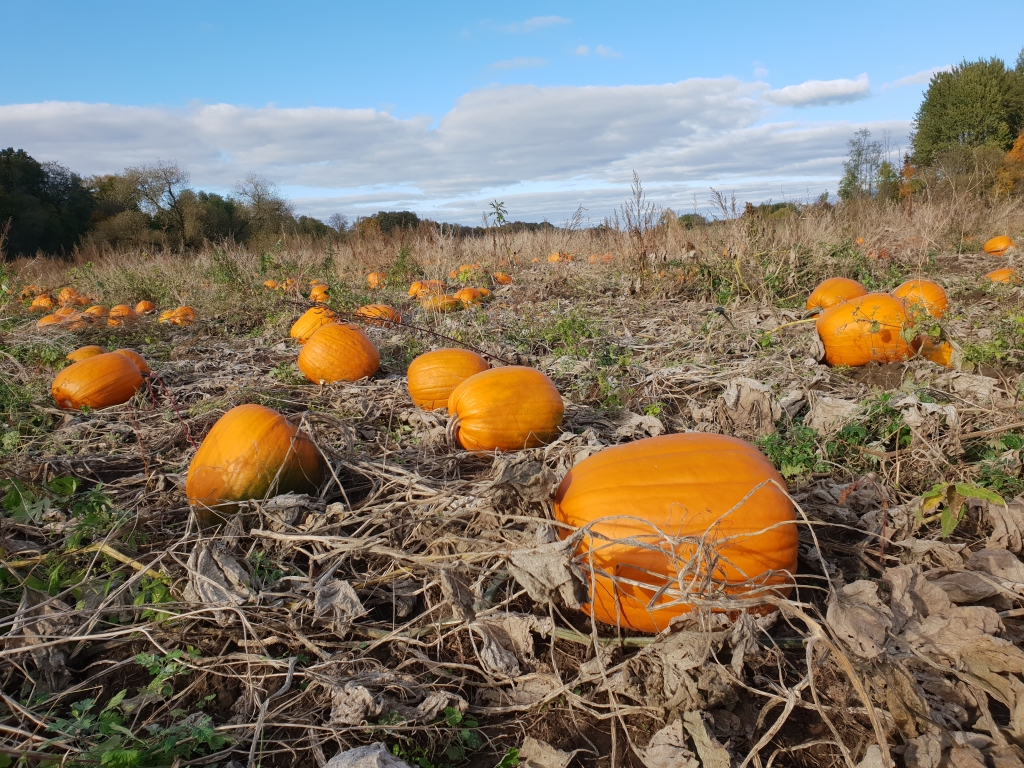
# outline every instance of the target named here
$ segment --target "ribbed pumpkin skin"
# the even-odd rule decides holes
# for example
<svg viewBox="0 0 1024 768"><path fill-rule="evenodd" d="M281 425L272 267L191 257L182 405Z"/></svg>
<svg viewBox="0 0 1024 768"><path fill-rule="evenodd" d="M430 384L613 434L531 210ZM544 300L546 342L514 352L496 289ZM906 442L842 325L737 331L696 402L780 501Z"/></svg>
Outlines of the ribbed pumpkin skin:
<svg viewBox="0 0 1024 768"><path fill-rule="evenodd" d="M155 313L157 309L156 305L152 301L143 300L136 305L135 310L137 314L144 314Z"/></svg>
<svg viewBox="0 0 1024 768"><path fill-rule="evenodd" d="M992 271L983 276L984 278L992 282L1005 283L1014 283L1018 282L1017 270L1013 268L1004 268Z"/></svg>
<svg viewBox="0 0 1024 768"><path fill-rule="evenodd" d="M407 375L409 392L415 405L423 410L435 410L447 407L450 396L457 386L470 377L489 369L489 365L483 357L474 352L463 349L440 349L420 355L410 363Z"/></svg>
<svg viewBox="0 0 1024 768"><path fill-rule="evenodd" d="M331 383L337 381L354 381L375 375L379 367L379 356L374 346L361 330L352 326L333 323L322 327L314 333L303 347L298 358L298 367L308 380L314 383Z"/></svg>
<svg viewBox="0 0 1024 768"><path fill-rule="evenodd" d="M327 302L329 299L329 295L326 287L319 285L312 287L309 297L309 300L313 302Z"/></svg>
<svg viewBox="0 0 1024 768"><path fill-rule="evenodd" d="M57 305L52 298L47 293L34 298L30 306L30 311L44 311L52 309Z"/></svg>
<svg viewBox="0 0 1024 768"><path fill-rule="evenodd" d="M65 357L72 362L78 362L88 358L107 353L107 351L104 347L97 345L89 345L73 351Z"/></svg>
<svg viewBox="0 0 1024 768"><path fill-rule="evenodd" d="M86 309L83 313L97 318L106 318L109 314L109 309L102 305L93 305Z"/></svg>
<svg viewBox="0 0 1024 768"><path fill-rule="evenodd" d="M275 495L290 492L314 494L318 490L325 473L325 467L317 447L277 411L255 404L236 406L221 417L207 435L190 463L186 484L186 494L190 503L198 506L197 515L204 525L215 523L237 510L237 502L250 499L261 499L268 495L276 477Z"/></svg>
<svg viewBox="0 0 1024 768"><path fill-rule="evenodd" d="M115 354L119 354L127 357L134 362L142 374L147 375L151 374L151 369L147 362L142 355L135 351L130 349L120 349L115 350Z"/></svg>
<svg viewBox="0 0 1024 768"><path fill-rule="evenodd" d="M54 380L51 389L55 401L59 408L77 410L83 406L99 409L127 402L144 384L142 375L135 363L127 357L114 353L104 353L76 362L61 371Z"/></svg>
<svg viewBox="0 0 1024 768"><path fill-rule="evenodd" d="M1007 236L999 236L990 239L984 244L983 249L986 254L990 255L1001 256L1005 254L1010 248L1015 247L1015 243Z"/></svg>
<svg viewBox="0 0 1024 768"><path fill-rule="evenodd" d="M909 309L917 308L929 316L938 319L944 316L949 308L949 301L947 295L942 286L932 280L914 279L905 282L892 291L892 295L896 298L902 300Z"/></svg>
<svg viewBox="0 0 1024 768"><path fill-rule="evenodd" d="M828 278L818 285L807 299L806 306L807 310L819 308L823 310L848 300L867 294L867 289L857 281L842 277Z"/></svg>
<svg viewBox="0 0 1024 768"><path fill-rule="evenodd" d="M689 612L693 606L683 602L667 607L656 607L679 600L678 570L690 566L683 578L710 597L717 591L754 598L774 586L773 594L788 595L797 566L798 544L796 517L782 477L757 449L742 440L717 434L685 433L644 439L604 450L572 467L555 494L554 519L576 528L590 527L577 552L577 560L588 574L592 563L592 603L584 608L601 622L649 633L664 631L672 618ZM660 596L652 610L647 607L656 592L670 581L676 594ZM648 588L615 581L613 577L652 585ZM664 536L687 539L672 546ZM709 575L709 555L718 559ZM563 539L572 532L562 529Z"/></svg>
<svg viewBox="0 0 1024 768"><path fill-rule="evenodd" d="M458 442L467 450L495 451L511 451L532 448L549 443L559 434L564 408L560 394L551 380L539 370L521 366L509 366L484 371L468 378L456 387L449 398L448 409L450 414L459 418Z"/></svg>
<svg viewBox="0 0 1024 768"><path fill-rule="evenodd" d="M903 337L902 332L907 320L906 309L901 301L887 294L874 293L836 305L822 312L816 322L816 328L825 348L827 362L831 365L862 366L872 361L884 363L907 359L912 356L913 350Z"/></svg>
<svg viewBox="0 0 1024 768"><path fill-rule="evenodd" d="M75 303L75 301L78 296L76 289L68 287L61 290L58 295L58 301L62 307L69 306Z"/></svg>
<svg viewBox="0 0 1024 768"><path fill-rule="evenodd" d="M402 319L401 315L397 309L388 305L380 304L363 305L354 313L359 317L366 318L367 325L386 327L390 325L389 321L400 323Z"/></svg>
<svg viewBox="0 0 1024 768"><path fill-rule="evenodd" d="M313 307L305 312L291 327L290 336L300 344L305 344L313 334L323 326L335 322L335 312L323 307Z"/></svg>

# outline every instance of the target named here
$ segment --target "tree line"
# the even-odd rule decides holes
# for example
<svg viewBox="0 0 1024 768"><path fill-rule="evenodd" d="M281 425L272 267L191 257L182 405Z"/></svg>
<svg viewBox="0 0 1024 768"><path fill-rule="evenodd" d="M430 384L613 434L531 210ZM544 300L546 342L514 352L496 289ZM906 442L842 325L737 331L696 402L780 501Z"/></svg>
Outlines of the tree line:
<svg viewBox="0 0 1024 768"><path fill-rule="evenodd" d="M1024 195L1024 53L1023 49L1012 68L999 58L964 61L950 69L933 75L914 120L909 150L901 157L888 136L874 138L868 129L860 129L849 142L849 149L838 191L840 199L872 198L884 201L908 199L929 180L950 184L965 179L983 196Z"/></svg>

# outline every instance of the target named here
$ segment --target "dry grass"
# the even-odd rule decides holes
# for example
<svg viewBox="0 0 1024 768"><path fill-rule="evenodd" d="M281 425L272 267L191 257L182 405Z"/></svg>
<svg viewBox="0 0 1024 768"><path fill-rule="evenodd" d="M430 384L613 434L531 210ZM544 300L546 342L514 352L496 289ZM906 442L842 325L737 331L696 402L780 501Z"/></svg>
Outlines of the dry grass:
<svg viewBox="0 0 1024 768"><path fill-rule="evenodd" d="M1024 299L1019 288L979 282L995 260L957 250L1004 231L1024 241L1024 212L1011 204L970 213L938 201L907 211L863 206L778 219L740 218L692 229L661 226L652 240L651 283L639 294L621 258L631 251L623 233L585 231L514 236L511 261L489 239L454 241L429 232L324 245L289 241L268 255L210 248L188 256L116 254L72 266L39 260L15 264L17 279L55 288L70 282L99 301L193 305L201 319L184 330L154 324L70 334L38 332L20 302L7 300L0 319L3 473L51 502L49 508L10 508L0 520L0 626L8 641L0 653L0 749L68 765L92 765L108 736L68 724L74 701L98 699L94 714L123 689L136 707L118 716L148 746L170 733L196 749L177 764L320 765L341 749L381 740L420 768L495 764L529 734L577 755L581 766L641 766L653 734L682 716L684 744L710 766L722 744L736 765L855 766L873 743L900 761L932 735L950 753L958 733L969 732L984 760L1020 758L1021 731L1014 706L1024 667L991 668L982 694L973 662L891 623L882 652L869 656L833 609L845 583L878 582L886 605L907 567L932 580L969 572L967 554L995 543L993 509L974 502L950 539L940 536L940 520L915 516L919 496L938 482L972 483L1011 496L1023 491L1024 416L1018 407L1024 351ZM576 461L604 447L656 433L694 430L729 432L756 441L785 472L802 517L799 586L767 619L723 619L744 604L707 586L690 618L665 637L641 637L593 623L562 596L537 594L514 575L523 555L569 559L552 541L550 489ZM569 401L562 438L546 448L505 456L470 455L447 444L444 421L413 408L401 377L414 354L451 341L547 371ZM837 272L884 289L922 273L946 284L954 308L945 330L963 346L974 373L952 373L923 360L859 370L830 369L811 360L812 325L779 326L799 318L808 288ZM295 416L329 459L334 476L318 498L256 501L217 535L198 530L182 489L194 447L224 411L243 402L259 402ZM370 300L399 306L407 325L366 330L381 351L382 370L372 381L318 388L298 376L287 327L306 305L301 296L263 290L265 277L328 280L334 308L345 313ZM154 368L153 386L124 407L72 415L53 409L47 388L65 353L87 342L138 348ZM446 315L423 313L405 295L409 279L443 279L460 263L478 263L516 275L485 308ZM977 604L998 610L1000 651L1017 662L1024 636L1020 586L1007 581ZM843 430L812 431L803 420L822 396L862 404ZM749 379L769 386L767 399L737 410L725 394ZM752 426L754 409L790 403L768 430ZM46 489L55 476L80 479L73 499ZM364 287L371 268L391 273L393 284L378 292ZM365 612L345 612L349 587ZM589 264L589 255L611 252L612 262ZM245 585L224 578L237 565ZM955 409L938 415L921 403ZM575 260L546 262L555 251Z"/></svg>

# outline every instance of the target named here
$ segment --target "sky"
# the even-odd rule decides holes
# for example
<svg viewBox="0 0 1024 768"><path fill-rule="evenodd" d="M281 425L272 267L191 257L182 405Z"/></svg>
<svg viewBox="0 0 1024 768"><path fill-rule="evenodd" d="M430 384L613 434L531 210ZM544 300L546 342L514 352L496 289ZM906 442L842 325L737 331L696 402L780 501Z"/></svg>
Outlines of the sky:
<svg viewBox="0 0 1024 768"><path fill-rule="evenodd" d="M405 3L283 2L208 0L106 2L3 0L4 42L0 51L0 146L22 148L38 159L62 163L82 175L113 173L136 164L175 160L189 171L195 188L225 192L251 172L276 183L300 213L325 219L335 212L353 218L383 210L410 210L437 220L476 224L490 200L503 200L512 220L563 222L581 204L594 225L621 205L636 170L651 201L681 212L708 211L711 188L751 201L804 201L836 189L849 138L862 126L889 140L895 154L907 148L911 122L932 73L962 61L997 56L1012 64L1024 42L1018 29L1022 0L975 0L966 19L963 2L738 2Z"/></svg>

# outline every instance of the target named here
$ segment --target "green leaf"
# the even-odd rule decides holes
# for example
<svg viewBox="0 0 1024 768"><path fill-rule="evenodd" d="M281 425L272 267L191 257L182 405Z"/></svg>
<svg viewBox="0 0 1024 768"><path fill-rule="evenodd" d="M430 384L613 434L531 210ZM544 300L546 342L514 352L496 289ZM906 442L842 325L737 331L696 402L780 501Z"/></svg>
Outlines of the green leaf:
<svg viewBox="0 0 1024 768"><path fill-rule="evenodd" d="M948 538L948 536L952 534L956 527L958 521L954 516L948 506L943 509L940 517L941 527L941 535L943 539Z"/></svg>
<svg viewBox="0 0 1024 768"><path fill-rule="evenodd" d="M967 498L979 499L1002 505L1006 504L1003 498L995 492L989 489L970 484L956 484L956 492Z"/></svg>

